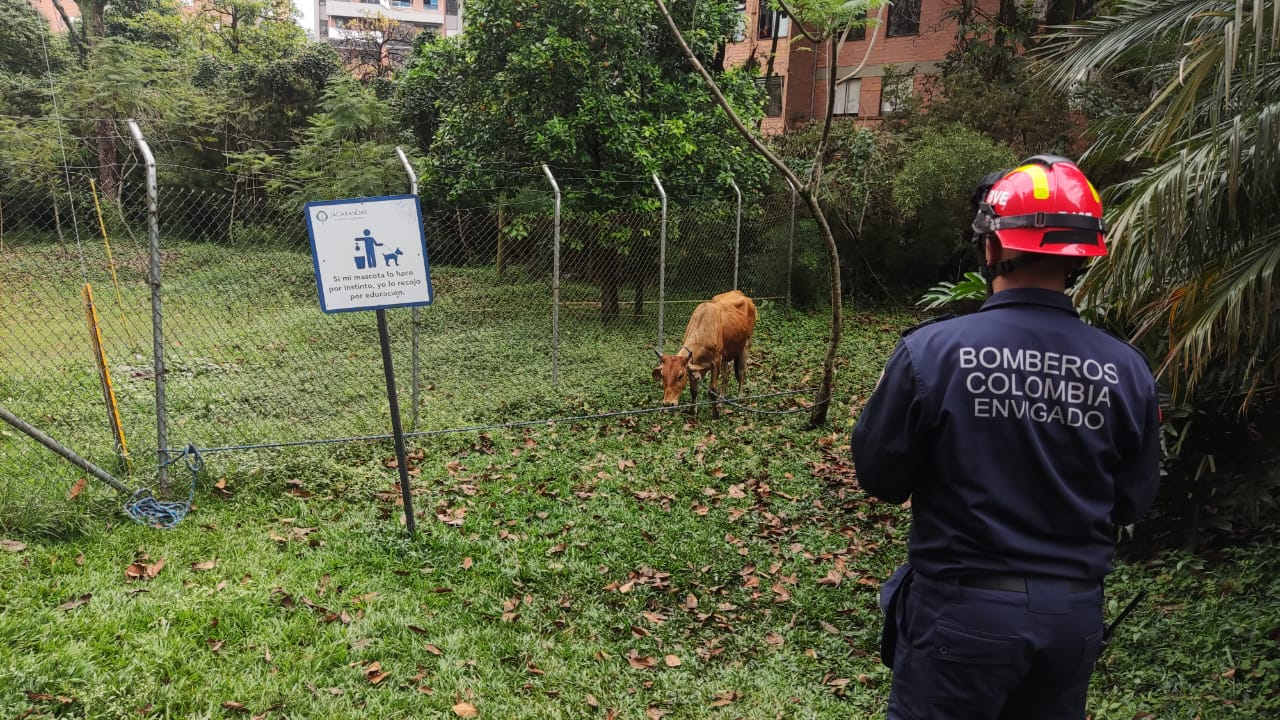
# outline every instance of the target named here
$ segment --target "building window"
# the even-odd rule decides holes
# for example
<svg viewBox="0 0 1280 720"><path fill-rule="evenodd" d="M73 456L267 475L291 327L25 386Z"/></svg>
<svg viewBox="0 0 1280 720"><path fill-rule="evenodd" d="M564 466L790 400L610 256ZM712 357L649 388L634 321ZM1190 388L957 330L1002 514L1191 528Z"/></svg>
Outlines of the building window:
<svg viewBox="0 0 1280 720"><path fill-rule="evenodd" d="M459 5L458 0L446 0L446 9L445 11L447 15L456 16L459 14Z"/></svg>
<svg viewBox="0 0 1280 720"><path fill-rule="evenodd" d="M780 38L789 36L789 29L790 19L785 13L768 7L765 0L761 0L758 15L758 39L769 39L775 36Z"/></svg>
<svg viewBox="0 0 1280 720"><path fill-rule="evenodd" d="M780 74L763 77L758 77L754 79L757 89L766 94L766 117L780 117L782 113L782 94L784 78Z"/></svg>
<svg viewBox="0 0 1280 720"><path fill-rule="evenodd" d="M412 0L390 0L390 5L393 7L412 8Z"/></svg>
<svg viewBox="0 0 1280 720"><path fill-rule="evenodd" d="M864 10L854 19L859 25L849 28L846 40L851 41L861 41L866 39L866 33L867 29L865 24L867 16Z"/></svg>
<svg viewBox="0 0 1280 720"><path fill-rule="evenodd" d="M921 0L898 0L889 6L886 33L887 37L893 37L919 34L921 10Z"/></svg>
<svg viewBox="0 0 1280 720"><path fill-rule="evenodd" d="M747 21L746 10L746 2L736 2L734 9L736 20L736 26L733 38L733 42L743 42L746 38L746 25Z"/></svg>
<svg viewBox="0 0 1280 720"><path fill-rule="evenodd" d="M404 24L406 24L415 29L419 30L421 34L426 35L431 38L436 38L440 36L441 25L430 23L419 23L409 22Z"/></svg>
<svg viewBox="0 0 1280 720"><path fill-rule="evenodd" d="M439 0L424 0L424 8L426 9L439 10Z"/></svg>
<svg viewBox="0 0 1280 720"><path fill-rule="evenodd" d="M880 116L886 116L901 106L905 100L909 99L913 92L914 84L914 76L908 75L894 78L887 77L882 80L882 85L880 105Z"/></svg>
<svg viewBox="0 0 1280 720"><path fill-rule="evenodd" d="M832 115L846 115L855 116L859 114L860 105L861 79L855 78L836 83L835 89L835 101L832 111Z"/></svg>

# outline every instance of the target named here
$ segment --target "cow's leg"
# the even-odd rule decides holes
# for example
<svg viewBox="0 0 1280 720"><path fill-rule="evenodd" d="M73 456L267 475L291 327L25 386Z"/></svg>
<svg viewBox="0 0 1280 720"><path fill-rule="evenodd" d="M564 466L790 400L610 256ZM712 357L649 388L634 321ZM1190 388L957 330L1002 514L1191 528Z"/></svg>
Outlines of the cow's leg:
<svg viewBox="0 0 1280 720"><path fill-rule="evenodd" d="M738 384L738 395L741 396L745 395L745 379L748 361L748 347L744 346L743 350L739 354L734 360L735 368L735 373Z"/></svg>
<svg viewBox="0 0 1280 720"><path fill-rule="evenodd" d="M691 372L689 376L689 384L691 400L690 406L685 412L690 415L696 416L696 412L698 388L699 381L696 375Z"/></svg>
<svg viewBox="0 0 1280 720"><path fill-rule="evenodd" d="M720 414L720 403L724 393L722 367L722 362L718 360L712 363L710 370L710 387L712 395L712 419L718 419Z"/></svg>

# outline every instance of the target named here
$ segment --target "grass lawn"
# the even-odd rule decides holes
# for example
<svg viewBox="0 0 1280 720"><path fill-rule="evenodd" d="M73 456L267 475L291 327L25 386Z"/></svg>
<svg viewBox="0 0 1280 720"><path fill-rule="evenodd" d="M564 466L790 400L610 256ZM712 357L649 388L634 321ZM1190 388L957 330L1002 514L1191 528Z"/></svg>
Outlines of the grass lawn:
<svg viewBox="0 0 1280 720"><path fill-rule="evenodd" d="M890 678L877 659L879 582L904 558L908 512L861 495L847 460L847 432L902 327L914 321L902 313L849 311L830 428L806 431L805 414L765 415L732 408L720 420L669 412L420 437L411 440L417 537L405 533L389 442L209 453L192 513L172 532L137 526L119 512L120 499L95 486L68 500L74 473L11 433L0 436L0 504L0 717L363 718L881 718ZM322 316L308 290L236 275L246 261L193 246L177 250L172 331L173 440L205 447L386 431L381 376L362 381L378 358L371 314ZM1280 542L1273 534L1238 546L1199 553L1152 549L1123 562L1108 589L1114 606L1146 587L1153 595L1124 626L1096 676L1089 706L1095 719L1276 717L1280 708ZM424 311L422 430L652 407L659 393L648 377L654 328L647 319L602 329L588 316L567 316L559 387L550 387L541 289L471 271L439 271L438 304ZM33 422L107 463L93 376L61 339L80 328L9 273L3 291L42 313L38 346L6 306L0 402L21 405ZM809 386L822 352L826 317L762 307L748 390L763 393ZM133 354L112 356L131 427L146 428L149 381ZM250 258L249 266L294 279L295 253ZM397 366L405 374L407 312L394 316ZM668 314L668 345L676 342L688 310ZM68 270L55 295L78 291L78 272ZM769 411L796 407L784 399L759 402ZM149 483L144 462L128 484Z"/></svg>

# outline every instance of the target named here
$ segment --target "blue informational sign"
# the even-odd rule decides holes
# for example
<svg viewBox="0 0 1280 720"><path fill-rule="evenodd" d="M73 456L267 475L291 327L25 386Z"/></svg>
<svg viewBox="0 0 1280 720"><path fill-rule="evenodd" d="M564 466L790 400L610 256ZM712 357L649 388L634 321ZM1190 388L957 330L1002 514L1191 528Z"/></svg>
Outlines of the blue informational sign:
<svg viewBox="0 0 1280 720"><path fill-rule="evenodd" d="M322 312L329 313L429 305L433 299L424 229L418 196L401 195L312 202L304 206Z"/></svg>

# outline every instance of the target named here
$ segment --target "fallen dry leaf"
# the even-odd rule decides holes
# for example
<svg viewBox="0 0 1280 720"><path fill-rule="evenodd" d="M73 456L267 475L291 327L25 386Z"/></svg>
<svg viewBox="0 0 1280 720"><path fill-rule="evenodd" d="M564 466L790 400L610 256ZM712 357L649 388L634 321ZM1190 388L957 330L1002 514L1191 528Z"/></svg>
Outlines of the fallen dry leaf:
<svg viewBox="0 0 1280 720"><path fill-rule="evenodd" d="M210 650L215 653L219 652L225 644L225 640L219 640L209 639L206 641L209 646Z"/></svg>
<svg viewBox="0 0 1280 720"><path fill-rule="evenodd" d="M75 698L64 696L54 696L50 694L33 692L29 691L25 693L29 701L36 702L45 702L56 701L61 704L70 704L76 702ZM20 718L24 717L32 713L35 709L31 709L22 715L17 716Z"/></svg>
<svg viewBox="0 0 1280 720"><path fill-rule="evenodd" d="M166 559L162 558L150 565L142 562L135 562L129 565L125 572L126 578L130 580L139 579L153 580L164 567L166 563Z"/></svg>
<svg viewBox="0 0 1280 720"><path fill-rule="evenodd" d="M712 708L717 708L725 706L733 702L737 697L737 693L732 691L716 693L715 698L710 705Z"/></svg>
<svg viewBox="0 0 1280 720"><path fill-rule="evenodd" d="M784 641L783 637L779 634L775 632L770 632L765 635L765 642L772 646L781 646Z"/></svg>
<svg viewBox="0 0 1280 720"><path fill-rule="evenodd" d="M217 561L215 559L191 564L192 570L197 571L207 571L215 568Z"/></svg>
<svg viewBox="0 0 1280 720"><path fill-rule="evenodd" d="M458 717L465 718L473 718L478 717L479 713L477 708L470 703L464 702L458 702L450 708Z"/></svg>
<svg viewBox="0 0 1280 720"><path fill-rule="evenodd" d="M388 677L389 673L383 671L379 662L375 661L364 668L363 673L367 681L371 684L378 684Z"/></svg>
<svg viewBox="0 0 1280 720"><path fill-rule="evenodd" d="M17 541L5 539L0 539L0 550L13 553L21 552L26 549L27 546L23 543Z"/></svg>
<svg viewBox="0 0 1280 720"><path fill-rule="evenodd" d="M772 583L772 590L776 597L774 602L781 603L787 602L791 599L791 595L789 591L779 583Z"/></svg>
<svg viewBox="0 0 1280 720"><path fill-rule="evenodd" d="M65 611L69 611L85 604L92 598L92 594L87 593L62 604L57 609Z"/></svg>
<svg viewBox="0 0 1280 720"><path fill-rule="evenodd" d="M84 477L80 477L73 484L69 492L69 499L74 499L83 492L87 484L87 479Z"/></svg>
<svg viewBox="0 0 1280 720"><path fill-rule="evenodd" d="M651 656L641 656L637 650L631 649L626 656L627 662L634 668L641 670L651 669L657 665L657 660Z"/></svg>
<svg viewBox="0 0 1280 720"><path fill-rule="evenodd" d="M673 654L667 654L664 658L664 662L666 666L671 668L678 667L682 664L682 662L679 657Z"/></svg>
<svg viewBox="0 0 1280 720"><path fill-rule="evenodd" d="M221 707L238 712L245 713L249 712L248 708L244 704L233 701L224 701L221 705Z"/></svg>

